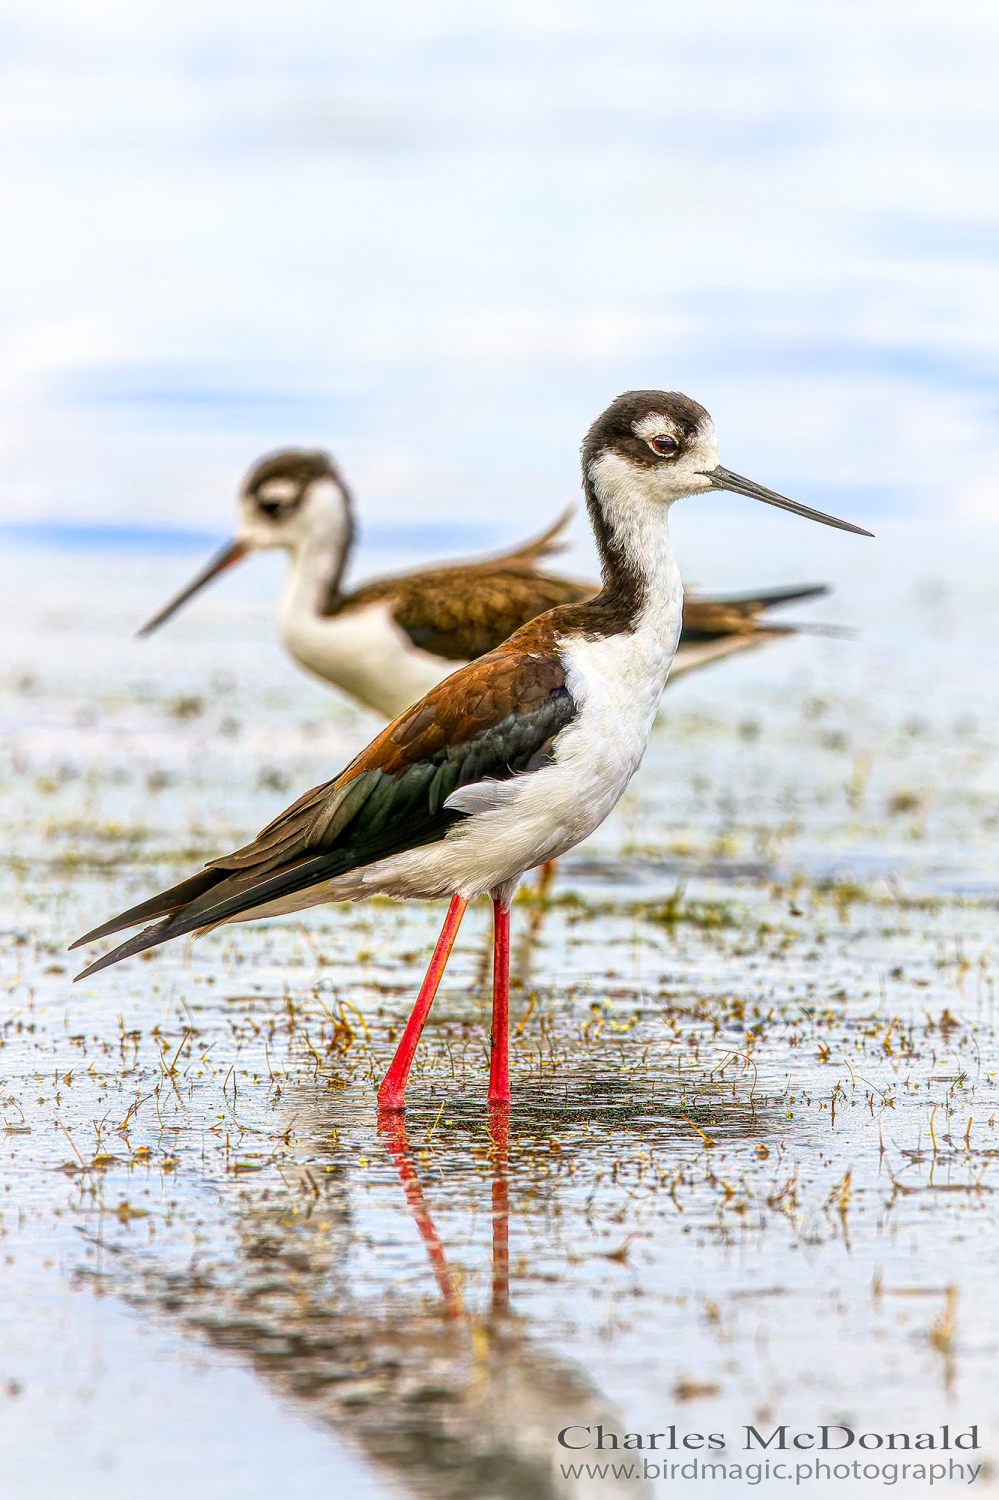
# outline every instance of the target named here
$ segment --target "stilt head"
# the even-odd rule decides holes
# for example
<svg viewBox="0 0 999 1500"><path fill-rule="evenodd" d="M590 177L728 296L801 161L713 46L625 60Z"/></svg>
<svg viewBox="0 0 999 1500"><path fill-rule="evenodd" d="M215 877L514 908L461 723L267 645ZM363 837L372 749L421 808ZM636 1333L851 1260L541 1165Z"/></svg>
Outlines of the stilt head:
<svg viewBox="0 0 999 1500"><path fill-rule="evenodd" d="M592 426L583 445L584 478L610 498L615 492L668 505L680 497L724 489L749 496L829 526L869 536L869 531L803 505L720 466L717 439L712 417L702 406L679 392L633 391L618 397Z"/></svg>
<svg viewBox="0 0 999 1500"><path fill-rule="evenodd" d="M332 556L331 576L333 588L337 585L353 540L353 520L349 494L329 455L321 451L286 449L261 459L249 472L240 490L237 534L178 595L140 629L140 637L154 632L206 585L254 551L282 548L294 554L308 547Z"/></svg>
<svg viewBox="0 0 999 1500"><path fill-rule="evenodd" d="M711 485L703 472L717 465L717 438L710 414L696 402L677 392L633 391L618 397L591 427L583 443L582 458L585 477L597 483L603 491L626 487L636 499L640 495L668 505L680 497L710 490Z"/></svg>
<svg viewBox="0 0 999 1500"><path fill-rule="evenodd" d="M238 537L253 551L279 547L294 552L318 531L339 534L341 547L347 548L352 535L351 506L348 491L329 454L322 451L287 449L272 454L259 461L246 476L240 492Z"/></svg>

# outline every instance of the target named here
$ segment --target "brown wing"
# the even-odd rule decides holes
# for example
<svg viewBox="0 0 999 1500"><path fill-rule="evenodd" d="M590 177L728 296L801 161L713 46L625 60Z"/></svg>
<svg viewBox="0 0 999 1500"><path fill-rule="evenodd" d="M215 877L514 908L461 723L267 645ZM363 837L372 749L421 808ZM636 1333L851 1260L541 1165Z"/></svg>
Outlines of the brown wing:
<svg viewBox="0 0 999 1500"><path fill-rule="evenodd" d="M77 941L73 947L157 918L162 919L83 971L87 974L186 932L239 918L240 914L328 881L357 867L439 840L466 814L446 807L447 798L460 787L486 779L501 781L538 770L550 760L553 740L576 713L559 657L523 646L504 649L453 674L381 733L340 776L302 796L245 847L216 861L179 885L109 921Z"/></svg>
<svg viewBox="0 0 999 1500"><path fill-rule="evenodd" d="M493 650L519 628L553 607L589 599L596 591L593 586L542 574L457 568L413 579L396 597L392 613L395 620L416 647L448 660L473 660Z"/></svg>
<svg viewBox="0 0 999 1500"><path fill-rule="evenodd" d="M565 512L545 533L510 552L473 562L461 562L374 581L337 599L327 610L328 615L351 612L383 601L391 605L393 618L416 647L447 660L471 661L495 649L521 626L555 606L587 600L597 592L596 586L538 572L538 561L563 547L560 538L572 511Z"/></svg>

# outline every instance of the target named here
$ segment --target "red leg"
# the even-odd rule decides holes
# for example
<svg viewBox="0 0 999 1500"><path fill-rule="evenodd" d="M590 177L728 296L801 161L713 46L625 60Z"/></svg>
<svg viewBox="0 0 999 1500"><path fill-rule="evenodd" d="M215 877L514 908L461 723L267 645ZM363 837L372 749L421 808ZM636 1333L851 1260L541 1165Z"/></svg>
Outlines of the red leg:
<svg viewBox="0 0 999 1500"><path fill-rule="evenodd" d="M387 1072L378 1092L378 1106L380 1110L401 1110L405 1108L405 1091L412 1060L456 937L467 903L465 899L456 894L452 898L442 930L421 988L392 1063Z"/></svg>
<svg viewBox="0 0 999 1500"><path fill-rule="evenodd" d="M510 1099L508 1055L509 1047L509 1030L510 914L509 906L498 900L493 901L494 930L493 941L493 1002L488 1104L508 1104Z"/></svg>

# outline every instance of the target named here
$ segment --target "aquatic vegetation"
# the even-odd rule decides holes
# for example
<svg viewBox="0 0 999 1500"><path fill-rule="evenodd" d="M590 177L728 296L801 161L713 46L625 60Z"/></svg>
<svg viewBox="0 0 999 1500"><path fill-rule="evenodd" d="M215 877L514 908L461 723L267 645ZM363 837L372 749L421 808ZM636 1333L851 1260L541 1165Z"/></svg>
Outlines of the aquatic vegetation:
<svg viewBox="0 0 999 1500"><path fill-rule="evenodd" d="M984 1388L996 1321L987 1279L996 1234L998 882L992 877L994 764L982 753L969 776L954 770L986 731L943 724L912 733L907 703L877 731L854 704L852 732L876 750L863 789L851 783L851 750L798 739L837 722L840 709L756 697L752 711L719 699L661 722L634 798L543 899L522 891L516 908L511 1053L514 1105L507 1137L497 1138L482 1107L488 1068L488 910L472 908L416 1059L405 1140L379 1132L373 1093L399 1037L440 913L381 901L217 932L74 988L65 941L106 911L110 883L122 904L247 836L288 797L262 770L306 787L347 759L367 727L304 684L298 701L278 660L253 683L233 653L243 730L224 732L207 672L188 664L130 694L59 678L43 636L38 661L3 687L4 913L0 938L0 1102L6 1157L0 1205L0 1270L8 1308L68 1282L87 1305L128 1306L195 1348L241 1362L284 1401L329 1425L379 1470L424 1494L476 1497L485 1481L511 1499L549 1482L555 1428L539 1411L626 1432L683 1420L732 1433L762 1410L829 1422L862 1404L867 1422L933 1420L942 1403ZM0 1377L30 1392L41 1375L0 1323ZM186 695L204 700L204 713L177 718L167 706ZM924 802L891 812L890 799L915 786ZM686 783L655 775L665 760L690 772ZM920 841L899 835L913 815L926 825Z"/></svg>

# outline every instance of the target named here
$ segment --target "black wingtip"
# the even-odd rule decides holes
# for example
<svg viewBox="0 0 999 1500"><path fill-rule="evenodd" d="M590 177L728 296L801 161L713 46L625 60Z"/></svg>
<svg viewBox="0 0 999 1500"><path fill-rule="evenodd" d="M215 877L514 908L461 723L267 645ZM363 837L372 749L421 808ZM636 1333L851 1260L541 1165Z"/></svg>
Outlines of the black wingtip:
<svg viewBox="0 0 999 1500"><path fill-rule="evenodd" d="M828 596L831 592L831 585L824 583L816 583L787 587L776 587L763 593L759 598L759 602L766 608L775 608L786 603L798 602Z"/></svg>
<svg viewBox="0 0 999 1500"><path fill-rule="evenodd" d="M177 885L131 908L91 930L70 944L67 951L101 940L118 932L175 914L192 901L221 882L227 873L213 868L206 868Z"/></svg>
<svg viewBox="0 0 999 1500"><path fill-rule="evenodd" d="M113 951L91 964L77 974L72 981L74 984L91 976L106 968L111 966L119 960L119 956Z"/></svg>
<svg viewBox="0 0 999 1500"><path fill-rule="evenodd" d="M105 967L107 967L114 961L113 956L109 954L86 967L74 976L72 983L76 983L90 976Z"/></svg>
<svg viewBox="0 0 999 1500"><path fill-rule="evenodd" d="M169 919L164 922L150 926L102 956L89 965L74 978L74 983L113 965L118 962L166 942L177 933L177 924ZM87 941L81 938L79 942Z"/></svg>
<svg viewBox="0 0 999 1500"><path fill-rule="evenodd" d="M71 982L76 983L87 978L105 968L110 966L117 961L113 953L96 961L78 973Z"/></svg>

